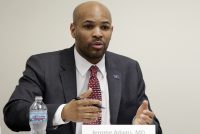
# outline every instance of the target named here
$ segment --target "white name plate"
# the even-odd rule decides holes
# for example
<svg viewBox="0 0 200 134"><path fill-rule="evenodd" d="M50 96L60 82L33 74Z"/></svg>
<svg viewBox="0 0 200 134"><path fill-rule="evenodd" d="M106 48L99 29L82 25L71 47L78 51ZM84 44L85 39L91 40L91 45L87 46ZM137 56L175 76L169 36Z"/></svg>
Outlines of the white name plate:
<svg viewBox="0 0 200 134"><path fill-rule="evenodd" d="M155 134L155 125L82 125L82 134Z"/></svg>

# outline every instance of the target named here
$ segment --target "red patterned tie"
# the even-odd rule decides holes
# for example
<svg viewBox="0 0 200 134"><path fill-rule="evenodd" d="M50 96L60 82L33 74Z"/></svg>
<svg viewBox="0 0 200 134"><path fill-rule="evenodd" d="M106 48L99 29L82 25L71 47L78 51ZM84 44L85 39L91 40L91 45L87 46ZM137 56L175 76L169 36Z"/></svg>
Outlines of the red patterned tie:
<svg viewBox="0 0 200 134"><path fill-rule="evenodd" d="M99 81L97 77L98 67L93 65L94 66L91 66L89 70L90 70L90 75L88 87L90 87L92 90L92 92L91 95L87 98L92 99L96 99L102 101L102 99L100 87ZM88 123L91 124L101 124L101 117L99 117L98 120L97 120L94 122Z"/></svg>

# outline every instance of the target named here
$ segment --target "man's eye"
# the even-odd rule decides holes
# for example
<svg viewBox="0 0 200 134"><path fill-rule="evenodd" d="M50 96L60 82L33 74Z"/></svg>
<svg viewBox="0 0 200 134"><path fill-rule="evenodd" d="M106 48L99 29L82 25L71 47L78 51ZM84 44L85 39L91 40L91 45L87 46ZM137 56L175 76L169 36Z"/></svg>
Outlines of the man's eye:
<svg viewBox="0 0 200 134"><path fill-rule="evenodd" d="M86 29L92 29L94 26L90 24L89 24L82 26Z"/></svg>
<svg viewBox="0 0 200 134"><path fill-rule="evenodd" d="M105 30L109 30L110 28L110 26L105 25L100 27L102 28L100 29Z"/></svg>

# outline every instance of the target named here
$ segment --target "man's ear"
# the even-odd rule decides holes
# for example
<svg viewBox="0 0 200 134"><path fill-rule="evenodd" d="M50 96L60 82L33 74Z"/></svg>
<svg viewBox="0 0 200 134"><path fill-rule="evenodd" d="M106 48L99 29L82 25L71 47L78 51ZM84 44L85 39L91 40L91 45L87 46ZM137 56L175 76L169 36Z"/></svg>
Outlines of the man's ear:
<svg viewBox="0 0 200 134"><path fill-rule="evenodd" d="M76 31L75 24L74 23L71 23L70 28L71 34L74 39L76 35Z"/></svg>

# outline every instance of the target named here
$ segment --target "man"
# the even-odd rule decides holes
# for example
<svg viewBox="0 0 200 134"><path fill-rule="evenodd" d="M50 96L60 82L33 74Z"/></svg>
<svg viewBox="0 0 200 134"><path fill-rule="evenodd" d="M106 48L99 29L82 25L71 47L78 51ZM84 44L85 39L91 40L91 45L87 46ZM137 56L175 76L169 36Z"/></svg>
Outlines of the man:
<svg viewBox="0 0 200 134"><path fill-rule="evenodd" d="M156 124L156 133L161 134L162 132L158 121L151 109L145 91L145 87L141 71L139 65L135 60L106 51L110 41L113 29L111 15L108 9L99 2L90 1L81 4L76 7L73 14L73 22L70 27L72 37L75 39L75 45L68 49L55 52L31 56L27 62L26 69L23 74L23 77L19 80L19 84L16 88L9 101L4 108L4 120L8 127L14 131L25 131L30 130L29 123L29 108L33 102L35 96L42 96L44 102L47 106L48 110L48 120L47 133L52 134L61 134L65 133L70 134L81 134L81 124ZM90 71L92 67L96 68L96 73ZM97 76L92 76L93 73ZM100 108L102 105L104 109Z"/></svg>

